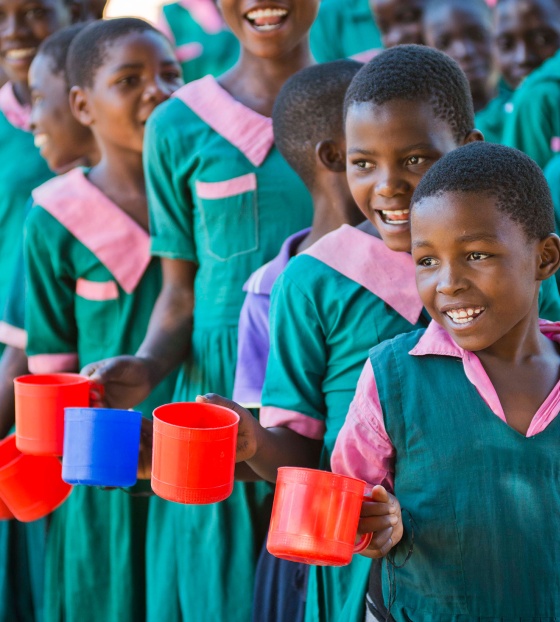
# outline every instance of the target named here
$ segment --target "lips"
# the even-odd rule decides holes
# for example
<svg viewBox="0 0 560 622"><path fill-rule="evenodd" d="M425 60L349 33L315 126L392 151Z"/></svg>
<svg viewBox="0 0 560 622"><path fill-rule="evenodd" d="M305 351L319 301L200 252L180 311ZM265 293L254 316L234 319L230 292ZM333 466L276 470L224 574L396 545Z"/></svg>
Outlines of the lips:
<svg viewBox="0 0 560 622"><path fill-rule="evenodd" d="M37 51L37 47L28 47L24 48L23 47L19 48L15 48L6 50L3 53L4 58L8 61L14 62L33 59Z"/></svg>
<svg viewBox="0 0 560 622"><path fill-rule="evenodd" d="M384 223L393 226L400 226L405 225L409 223L410 213L409 207L404 209L376 210L376 211L380 216Z"/></svg>
<svg viewBox="0 0 560 622"><path fill-rule="evenodd" d="M486 307L480 306L474 306L464 305L466 306L453 307L442 311L455 325L463 325L472 323L484 313Z"/></svg>
<svg viewBox="0 0 560 622"><path fill-rule="evenodd" d="M257 32L269 32L280 29L288 17L289 12L286 8L270 7L263 8L262 7L249 10L244 17Z"/></svg>

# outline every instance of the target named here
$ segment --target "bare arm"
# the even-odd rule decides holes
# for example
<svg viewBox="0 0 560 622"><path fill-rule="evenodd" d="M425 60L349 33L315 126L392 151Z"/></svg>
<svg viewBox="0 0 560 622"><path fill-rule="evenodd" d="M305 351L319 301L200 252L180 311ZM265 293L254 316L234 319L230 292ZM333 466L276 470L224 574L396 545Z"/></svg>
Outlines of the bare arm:
<svg viewBox="0 0 560 622"><path fill-rule="evenodd" d="M152 313L146 336L135 356L120 356L87 365L81 372L105 386L105 400L108 406L119 408L129 408L143 401L161 380L186 359L190 351L194 302L194 281L197 267L194 263L181 260L162 259L163 286Z"/></svg>
<svg viewBox="0 0 560 622"><path fill-rule="evenodd" d="M15 408L14 387L13 380L17 377L28 373L27 358L24 351L20 349L9 346L4 350L0 363L0 438L4 438L7 435L15 420Z"/></svg>

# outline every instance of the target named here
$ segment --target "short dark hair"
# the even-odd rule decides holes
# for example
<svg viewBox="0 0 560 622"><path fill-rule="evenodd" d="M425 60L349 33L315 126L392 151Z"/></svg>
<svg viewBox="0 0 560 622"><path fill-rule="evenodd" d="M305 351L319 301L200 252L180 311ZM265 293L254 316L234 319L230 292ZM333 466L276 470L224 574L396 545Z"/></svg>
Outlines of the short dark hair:
<svg viewBox="0 0 560 622"><path fill-rule="evenodd" d="M95 74L105 61L107 48L114 42L130 34L136 33L153 32L158 34L165 38L163 34L148 22L137 18L116 18L118 19L101 20L95 21L87 25L83 30L72 42L68 53L67 66L67 75L71 86L89 87L93 86Z"/></svg>
<svg viewBox="0 0 560 622"><path fill-rule="evenodd" d="M36 56L45 56L49 61L50 68L53 74L62 74L68 86L70 86L66 72L66 66L69 50L72 43L76 36L88 26L84 23L78 23L56 32L43 41L39 47Z"/></svg>
<svg viewBox="0 0 560 622"><path fill-rule="evenodd" d="M417 186L411 202L412 206L429 197L439 196L448 192L472 193L495 198L497 208L522 228L529 239L542 239L555 231L554 210L550 191L543 173L538 165L530 158L519 150L492 143L475 142L457 149L446 155L432 166Z"/></svg>
<svg viewBox="0 0 560 622"><path fill-rule="evenodd" d="M280 152L310 189L313 185L315 174L315 146L322 140L342 138L344 134L343 123L343 109L345 93L352 80L363 64L350 60L339 60L332 62L315 65L299 71L287 80L276 99L272 114L275 143Z"/></svg>
<svg viewBox="0 0 560 622"><path fill-rule="evenodd" d="M474 129L474 113L469 84L465 75L456 62L442 52L421 45L400 45L384 51L367 63L355 76L347 92L345 102L345 116L352 105L364 103L381 105L394 100L403 100L430 103L436 117L448 123L458 143L463 141L469 132Z"/></svg>

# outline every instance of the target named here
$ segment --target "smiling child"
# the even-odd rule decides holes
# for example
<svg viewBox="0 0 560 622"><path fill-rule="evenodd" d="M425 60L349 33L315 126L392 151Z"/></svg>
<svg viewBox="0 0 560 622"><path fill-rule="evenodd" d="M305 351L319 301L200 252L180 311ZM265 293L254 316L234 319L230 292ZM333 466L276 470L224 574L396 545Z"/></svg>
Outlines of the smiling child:
<svg viewBox="0 0 560 622"><path fill-rule="evenodd" d="M422 28L422 17L426 0L370 0L370 7L380 32L384 47L388 48L404 44L424 44Z"/></svg>
<svg viewBox="0 0 560 622"><path fill-rule="evenodd" d="M560 559L556 545L560 499L558 454L560 397L560 324L538 320L538 299L541 282L554 274L560 263L560 240L555 234L551 197L543 174L532 160L515 150L493 144L473 144L447 155L429 171L414 192L412 215L412 251L420 297L434 319L427 329L403 335L372 349L332 457L333 470L378 484L379 502L363 504L360 532L375 531L370 556L389 555L390 572L383 576L383 596L396 622L448 620L532 620L555 617L560 610L557 570ZM546 507L541 495L546 486Z"/></svg>

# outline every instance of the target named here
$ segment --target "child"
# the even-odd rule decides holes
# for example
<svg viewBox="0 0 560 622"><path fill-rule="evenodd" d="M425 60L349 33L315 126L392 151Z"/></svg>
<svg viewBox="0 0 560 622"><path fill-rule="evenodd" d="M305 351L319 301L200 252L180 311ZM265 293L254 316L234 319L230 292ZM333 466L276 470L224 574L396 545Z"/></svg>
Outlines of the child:
<svg viewBox="0 0 560 622"><path fill-rule="evenodd" d="M423 44L422 17L426 0L370 0L370 6L379 29L384 47L388 48L403 44Z"/></svg>
<svg viewBox="0 0 560 622"><path fill-rule="evenodd" d="M180 69L167 38L145 21L134 19L118 19L91 23L72 42L67 60L72 109L79 122L90 128L101 151L101 161L90 169L76 169L38 188L33 194L35 203L27 220L25 246L28 293L26 303L29 367L32 373L72 372L103 355L135 352L146 329L151 310L162 285L159 263L150 258L146 200L142 164L142 143L145 124L153 109L182 84ZM119 490L108 492L88 487L76 487L67 502L53 514L48 535L45 614L47 622L62 620L135 622L144 618L145 605L144 556L147 499L131 498ZM148 416L156 405L169 401L172 391L172 379L160 385L140 408Z"/></svg>
<svg viewBox="0 0 560 622"><path fill-rule="evenodd" d="M154 382L182 363L174 400L183 402L215 388L227 395L232 395L236 360L238 320L244 296L242 285L256 269L276 256L284 239L311 224L312 208L308 190L274 147L270 115L278 92L289 77L312 63L307 35L318 11L318 0L284 2L279 14L247 12L238 0L221 0L222 16L240 41L242 49L239 63L217 81L210 76L185 86L149 120L146 141L146 177L150 209L153 254L162 257L164 284L146 338L135 357L118 358L89 366L83 371L105 385L108 404L128 407L147 394ZM251 616L255 564L266 532L271 489L265 482L249 483L237 482L230 498L219 504L202 506L171 504L156 499L151 508L148 540L149 620L158 620L180 615L192 622L227 619L233 622L247 622ZM181 612L168 613L175 604Z"/></svg>
<svg viewBox="0 0 560 622"><path fill-rule="evenodd" d="M237 40L225 24L216 5L216 0L180 0L166 4L162 8L158 26L175 45L177 58L182 64L185 80L190 81L197 80L209 74L216 76L221 74L233 67L239 56L239 45Z"/></svg>
<svg viewBox="0 0 560 622"><path fill-rule="evenodd" d="M481 113L495 96L498 77L494 60L492 21L492 12L484 0L476 0L466 3L462 0L428 0L424 10L423 21L423 31L426 44L450 55L464 71L469 81L475 113ZM475 117L476 128L480 129L479 118Z"/></svg>
<svg viewBox="0 0 560 622"><path fill-rule="evenodd" d="M554 619L559 613L557 520L560 504L558 441L560 434L557 417L560 407L560 323L538 321L538 292L541 282L554 274L560 263L560 240L555 234L551 198L543 175L534 162L518 151L491 144L473 144L449 154L429 171L414 192L412 215L412 249L420 295L433 320L427 329L400 336L372 349L332 458L333 470L377 484L378 503L364 503L360 531L376 531L368 555L387 555L388 573L383 575L383 596L397 622L417 620L523 620Z"/></svg>
<svg viewBox="0 0 560 622"><path fill-rule="evenodd" d="M382 45L380 33L374 20L369 5L369 0L323 0L316 20L311 30L310 37L312 53L317 62L322 63L348 57L361 62L367 62L382 49Z"/></svg>
<svg viewBox="0 0 560 622"><path fill-rule="evenodd" d="M280 91L273 110L273 124L276 146L290 165L304 181L312 196L314 209L313 226L293 235L285 241L277 257L254 273L243 288L248 292L240 314L238 353L233 399L248 407L260 407L262 390L269 350L269 318L270 295L273 284L292 256L305 250L327 233L345 224L357 225L363 218L350 193L346 179L344 131L342 125L342 114L345 93L352 79L362 65L351 60L340 60L303 69L289 79ZM264 545L256 571L255 587L254 620L283 620L294 622L303 619L307 567L280 560L268 554Z"/></svg>
<svg viewBox="0 0 560 622"><path fill-rule="evenodd" d="M530 33L518 43L516 49L522 49L530 41L532 50L540 50L526 55L525 72L532 70L534 65L541 65L529 75L523 79L523 73L517 69L511 72L515 75L519 74L524 81L517 90L512 100L511 112L506 116L504 131L504 144L518 148L525 152L543 168L560 149L560 116L558 112L558 103L560 96L560 54L557 50L560 43L560 5L554 0L532 0L529 10L521 11L521 7L525 7L528 3L515 3L519 21L532 26ZM512 39L507 38L498 40L498 45L503 48ZM501 0L500 5L505 1L505 8L512 5L512 0Z"/></svg>

